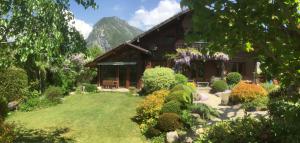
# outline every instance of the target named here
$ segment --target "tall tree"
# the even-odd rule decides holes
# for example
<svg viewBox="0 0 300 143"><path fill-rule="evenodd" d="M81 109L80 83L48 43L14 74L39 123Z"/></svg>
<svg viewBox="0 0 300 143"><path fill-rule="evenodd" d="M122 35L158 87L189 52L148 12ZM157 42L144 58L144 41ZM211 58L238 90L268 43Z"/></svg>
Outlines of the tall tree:
<svg viewBox="0 0 300 143"><path fill-rule="evenodd" d="M280 79L284 86L286 85L295 84L299 85L300 79L300 2L297 0L255 0L251 1L247 0L182 0L182 6L186 6L193 11L193 27L187 39L192 40L205 40L209 42L209 51L223 51L232 54L242 50L249 52L254 52L262 63L261 65L264 70L269 72L275 77Z"/></svg>
<svg viewBox="0 0 300 143"><path fill-rule="evenodd" d="M0 67L7 67L16 62L26 62L29 57L33 57L35 59L41 59L39 62L45 61L54 62L59 60L62 56L71 52L81 51L85 46L85 41L75 28L70 26L70 22L73 18L73 16L69 9L70 4L69 0L0 0L0 52ZM96 8L96 3L92 0L74 0L85 8L93 7L91 8Z"/></svg>

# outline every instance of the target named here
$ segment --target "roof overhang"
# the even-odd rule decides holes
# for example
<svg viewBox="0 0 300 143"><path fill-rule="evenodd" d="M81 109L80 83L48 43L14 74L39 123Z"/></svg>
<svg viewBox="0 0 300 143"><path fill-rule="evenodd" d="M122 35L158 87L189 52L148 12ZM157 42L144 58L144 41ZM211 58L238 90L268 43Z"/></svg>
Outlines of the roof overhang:
<svg viewBox="0 0 300 143"><path fill-rule="evenodd" d="M133 44L125 42L126 43L124 43L113 49L100 56L96 57L93 61L90 62L85 65L87 67L93 67L97 66L98 62L114 53L122 48L127 47L135 49L145 54L149 54L150 56L151 52L149 50L145 49Z"/></svg>
<svg viewBox="0 0 300 143"><path fill-rule="evenodd" d="M97 65L135 65L138 63L134 62L99 62L101 63L97 63Z"/></svg>

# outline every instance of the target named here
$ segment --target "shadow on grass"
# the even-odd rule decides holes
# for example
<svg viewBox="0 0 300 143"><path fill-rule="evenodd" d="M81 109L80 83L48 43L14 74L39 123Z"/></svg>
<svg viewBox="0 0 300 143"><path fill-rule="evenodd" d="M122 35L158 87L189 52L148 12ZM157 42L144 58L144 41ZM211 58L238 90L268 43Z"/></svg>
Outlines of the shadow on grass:
<svg viewBox="0 0 300 143"><path fill-rule="evenodd" d="M30 129L27 129L23 127L19 127L15 129L16 137L14 141L14 143L71 143L76 142L71 138L65 137L62 135L68 132L69 132L69 128L60 128L49 130Z"/></svg>

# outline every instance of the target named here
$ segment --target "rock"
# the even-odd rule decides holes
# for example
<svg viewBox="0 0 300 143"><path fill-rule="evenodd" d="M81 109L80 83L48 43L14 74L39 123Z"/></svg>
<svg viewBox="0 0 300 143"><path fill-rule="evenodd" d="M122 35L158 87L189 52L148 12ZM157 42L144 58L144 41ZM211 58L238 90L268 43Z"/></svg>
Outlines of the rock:
<svg viewBox="0 0 300 143"><path fill-rule="evenodd" d="M12 111L13 110L14 110L18 107L19 103L18 101L11 101L13 102L9 102L8 105L8 109Z"/></svg>
<svg viewBox="0 0 300 143"><path fill-rule="evenodd" d="M178 141L179 137L177 132L175 131L171 132L168 132L166 136L167 143L174 143Z"/></svg>
<svg viewBox="0 0 300 143"><path fill-rule="evenodd" d="M195 113L190 114L195 118L200 118L200 115Z"/></svg>
<svg viewBox="0 0 300 143"><path fill-rule="evenodd" d="M192 143L193 141L194 140L190 137L186 137L184 141L184 143Z"/></svg>
<svg viewBox="0 0 300 143"><path fill-rule="evenodd" d="M203 93L201 95L201 101L209 100L208 99L208 95Z"/></svg>

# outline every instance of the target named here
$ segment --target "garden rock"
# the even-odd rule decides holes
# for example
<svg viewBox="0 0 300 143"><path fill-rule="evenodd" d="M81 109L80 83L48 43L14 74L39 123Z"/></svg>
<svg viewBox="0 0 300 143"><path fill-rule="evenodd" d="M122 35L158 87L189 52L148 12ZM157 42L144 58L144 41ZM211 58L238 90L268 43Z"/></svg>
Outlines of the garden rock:
<svg viewBox="0 0 300 143"><path fill-rule="evenodd" d="M18 107L19 103L18 101L13 101L8 103L8 108L10 111L14 110Z"/></svg>
<svg viewBox="0 0 300 143"><path fill-rule="evenodd" d="M209 100L208 99L208 95L203 93L201 93L201 101Z"/></svg>
<svg viewBox="0 0 300 143"><path fill-rule="evenodd" d="M193 141L194 140L190 137L186 137L184 141L184 143L192 143Z"/></svg>
<svg viewBox="0 0 300 143"><path fill-rule="evenodd" d="M179 137L177 132L175 131L171 132L168 132L166 136L167 143L174 143L178 141Z"/></svg>

